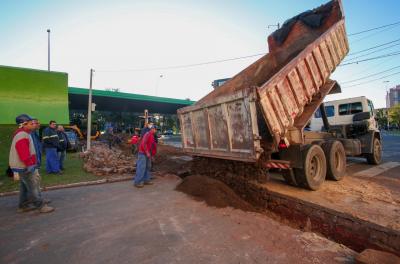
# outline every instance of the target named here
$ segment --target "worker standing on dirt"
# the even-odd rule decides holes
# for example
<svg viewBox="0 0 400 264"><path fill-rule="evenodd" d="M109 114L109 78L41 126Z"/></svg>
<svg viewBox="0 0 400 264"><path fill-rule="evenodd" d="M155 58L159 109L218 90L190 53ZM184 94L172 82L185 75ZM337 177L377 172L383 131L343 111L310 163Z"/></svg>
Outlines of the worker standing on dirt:
<svg viewBox="0 0 400 264"><path fill-rule="evenodd" d="M16 117L16 122L19 127L15 132L12 141L9 156L9 164L14 174L14 180L20 180L20 186L18 212L26 212L34 209L38 209L40 213L46 213L54 211L54 208L48 206L41 197L39 182L37 181L38 167L36 151L31 135L32 131L35 131L36 126L33 122L33 118L26 114L23 114Z"/></svg>
<svg viewBox="0 0 400 264"><path fill-rule="evenodd" d="M155 134L156 130L156 126L153 126L141 139L139 146L138 158L136 165L136 174L134 180L134 186L141 189L145 185L150 185L154 183L151 180L151 173L150 171L152 158L154 157L156 153Z"/></svg>
<svg viewBox="0 0 400 264"><path fill-rule="evenodd" d="M113 128L111 127L109 127L106 132L105 135L105 137L109 147L109 149L111 149L113 144L114 138Z"/></svg>
<svg viewBox="0 0 400 264"><path fill-rule="evenodd" d="M133 135L130 141L130 143L132 146L132 153L135 157L137 155L138 151L138 144L140 139L139 134L137 131L138 130L135 130Z"/></svg>
<svg viewBox="0 0 400 264"><path fill-rule="evenodd" d="M64 162L66 158L66 151L70 146L70 144L67 136L65 132L64 133L64 128L62 125L58 125L57 128L57 132L59 140L59 145L57 150L58 157L59 159L60 169L62 172L65 168L64 167Z"/></svg>
<svg viewBox="0 0 400 264"><path fill-rule="evenodd" d="M43 146L45 150L46 154L46 172L49 174L61 174L59 159L57 154L57 150L59 147L59 138L56 130L56 126L57 126L56 122L52 120L52 121L49 122L49 127L46 128L43 132Z"/></svg>

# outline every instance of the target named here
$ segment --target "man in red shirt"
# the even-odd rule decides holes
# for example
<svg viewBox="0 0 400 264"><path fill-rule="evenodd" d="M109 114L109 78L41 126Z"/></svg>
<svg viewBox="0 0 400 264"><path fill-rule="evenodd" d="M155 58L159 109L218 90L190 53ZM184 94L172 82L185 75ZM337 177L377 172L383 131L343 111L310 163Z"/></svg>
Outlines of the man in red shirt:
<svg viewBox="0 0 400 264"><path fill-rule="evenodd" d="M24 212L33 209L37 209L42 213L48 213L54 211L54 208L48 206L41 197L40 190L39 181L37 180L38 168L37 156L34 143L30 134L37 128L33 121L33 118L25 114L23 114L16 117L16 122L19 127L14 133L10 149L9 158L9 165L14 174L14 180L20 180L20 192L18 212Z"/></svg>
<svg viewBox="0 0 400 264"><path fill-rule="evenodd" d="M154 183L150 180L151 176L150 167L151 169L151 159L155 156L156 152L156 144L154 135L156 131L156 127L154 125L143 137L140 142L137 161L136 166L136 174L134 178L134 186L141 189L145 185L150 185Z"/></svg>

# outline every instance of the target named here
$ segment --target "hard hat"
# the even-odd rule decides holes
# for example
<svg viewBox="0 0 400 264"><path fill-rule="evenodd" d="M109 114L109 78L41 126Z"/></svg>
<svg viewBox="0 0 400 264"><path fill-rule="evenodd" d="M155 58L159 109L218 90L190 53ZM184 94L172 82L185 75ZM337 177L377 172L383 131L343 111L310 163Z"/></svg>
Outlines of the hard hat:
<svg viewBox="0 0 400 264"><path fill-rule="evenodd" d="M19 125L20 125L26 122L31 121L34 119L34 118L26 114L22 114L16 117L16 124Z"/></svg>

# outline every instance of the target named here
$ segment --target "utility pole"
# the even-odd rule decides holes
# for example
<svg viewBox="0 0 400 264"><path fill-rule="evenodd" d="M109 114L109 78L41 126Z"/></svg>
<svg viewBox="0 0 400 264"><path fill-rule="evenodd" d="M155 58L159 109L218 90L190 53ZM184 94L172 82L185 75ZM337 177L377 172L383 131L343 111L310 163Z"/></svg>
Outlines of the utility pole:
<svg viewBox="0 0 400 264"><path fill-rule="evenodd" d="M87 126L87 151L90 150L91 146L91 124L92 100L92 90L93 74L94 70L92 69L90 69L90 83L89 90L88 107Z"/></svg>
<svg viewBox="0 0 400 264"><path fill-rule="evenodd" d="M277 27L277 29L280 29L280 23L278 23L276 24L268 25L267 28L269 29L271 27Z"/></svg>
<svg viewBox="0 0 400 264"><path fill-rule="evenodd" d="M383 83L386 83L386 108L387 124L387 130L389 130L390 123L389 120L389 113L390 99L390 95L388 91L388 85L389 87L388 83L391 81L385 80L387 81L383 81Z"/></svg>
<svg viewBox="0 0 400 264"><path fill-rule="evenodd" d="M48 37L48 71L50 71L50 29L47 29Z"/></svg>

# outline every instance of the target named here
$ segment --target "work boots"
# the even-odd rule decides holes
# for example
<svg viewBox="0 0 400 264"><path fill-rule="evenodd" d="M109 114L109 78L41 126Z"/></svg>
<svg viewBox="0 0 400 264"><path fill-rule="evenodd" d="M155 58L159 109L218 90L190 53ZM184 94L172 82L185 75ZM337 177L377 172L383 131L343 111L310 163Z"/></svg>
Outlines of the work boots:
<svg viewBox="0 0 400 264"><path fill-rule="evenodd" d="M51 207L46 204L43 205L43 206L39 208L39 212L42 213L49 213L54 211L55 209L52 207Z"/></svg>

